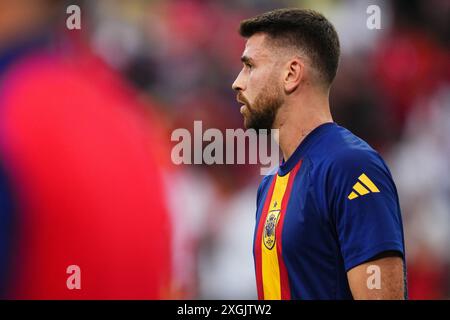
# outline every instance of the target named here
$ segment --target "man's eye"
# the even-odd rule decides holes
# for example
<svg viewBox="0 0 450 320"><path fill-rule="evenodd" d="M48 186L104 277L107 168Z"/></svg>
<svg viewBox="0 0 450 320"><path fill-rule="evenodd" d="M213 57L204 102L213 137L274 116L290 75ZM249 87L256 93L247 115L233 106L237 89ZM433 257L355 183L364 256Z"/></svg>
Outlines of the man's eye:
<svg viewBox="0 0 450 320"><path fill-rule="evenodd" d="M245 63L245 66L250 69L253 67L250 63Z"/></svg>

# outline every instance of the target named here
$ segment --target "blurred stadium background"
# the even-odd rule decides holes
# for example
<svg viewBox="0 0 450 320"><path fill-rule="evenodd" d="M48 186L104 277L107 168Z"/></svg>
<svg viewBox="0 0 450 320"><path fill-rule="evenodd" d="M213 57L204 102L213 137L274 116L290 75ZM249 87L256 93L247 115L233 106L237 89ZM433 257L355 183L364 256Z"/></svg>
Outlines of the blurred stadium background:
<svg viewBox="0 0 450 320"><path fill-rule="evenodd" d="M450 299L450 31L450 2L445 0L378 1L374 0L306 1L232 0L228 1L162 0L149 1L98 0L72 2L82 7L82 31L65 30L65 9L51 28L42 28L42 33L60 33L65 41L82 42L133 87L141 102L150 108L159 127L157 159L163 168L168 205L172 219L173 281L177 298L206 299L255 299L256 294L251 246L253 233L256 192L260 178L258 165L188 165L174 166L170 163L171 131L177 128L192 128L194 120L203 120L203 128L242 128L242 121L231 85L241 66L239 58L245 43L236 32L240 20L271 9L292 6L315 9L325 14L334 24L340 36L342 52L339 71L332 90L331 105L335 121L366 140L380 152L390 167L399 191L406 237L409 295L411 299ZM375 3L381 7L381 30L368 30L366 7ZM9 41L4 28L0 38L0 54ZM77 46L73 46L70 58L84 59ZM62 2L41 0L42 6Z"/></svg>

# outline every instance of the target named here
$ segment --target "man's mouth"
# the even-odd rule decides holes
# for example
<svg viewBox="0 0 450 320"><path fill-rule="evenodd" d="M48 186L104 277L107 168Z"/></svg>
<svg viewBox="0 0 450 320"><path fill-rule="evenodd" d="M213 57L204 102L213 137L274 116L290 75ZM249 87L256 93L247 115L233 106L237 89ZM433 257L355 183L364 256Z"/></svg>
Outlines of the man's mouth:
<svg viewBox="0 0 450 320"><path fill-rule="evenodd" d="M246 102L238 96L237 99L236 97L237 102L241 104L240 111L241 114L243 115L246 109L248 110L248 107Z"/></svg>

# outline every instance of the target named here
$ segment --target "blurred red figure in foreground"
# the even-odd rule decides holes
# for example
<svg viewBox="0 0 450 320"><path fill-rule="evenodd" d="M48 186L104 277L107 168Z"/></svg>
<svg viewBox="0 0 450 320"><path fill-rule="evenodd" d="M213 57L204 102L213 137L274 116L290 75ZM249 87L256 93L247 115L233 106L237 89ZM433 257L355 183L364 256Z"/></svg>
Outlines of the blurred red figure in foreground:
<svg viewBox="0 0 450 320"><path fill-rule="evenodd" d="M55 49L49 37L34 34L8 47L1 46L0 55L0 226L3 244L0 248L0 288L2 297L17 299L157 299L170 298L171 260L170 222L165 202L156 150L160 150L160 142L154 138L152 124L157 119L149 117L143 106L138 104L134 93L111 71L94 57L72 46Z"/></svg>

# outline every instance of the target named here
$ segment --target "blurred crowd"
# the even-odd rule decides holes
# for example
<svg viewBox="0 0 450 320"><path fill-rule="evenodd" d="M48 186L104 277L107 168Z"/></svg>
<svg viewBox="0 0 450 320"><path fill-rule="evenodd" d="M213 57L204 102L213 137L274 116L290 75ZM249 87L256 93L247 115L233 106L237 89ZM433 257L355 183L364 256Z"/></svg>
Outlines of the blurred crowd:
<svg viewBox="0 0 450 320"><path fill-rule="evenodd" d="M175 165L170 164L171 132L178 127L192 130L194 120L203 120L203 128L242 128L243 123L231 84L241 68L240 58L245 42L237 33L240 20L274 8L293 6L318 10L326 15L335 26L340 37L342 52L339 70L331 93L331 107L335 121L370 143L386 159L398 188L405 230L409 295L410 299L450 299L450 19L450 2L445 0L401 0L395 1L343 0L339 1L261 0L161 0L145 1L100 0L78 2L82 9L82 31L61 30L69 37L83 42L113 70L130 84L142 104L148 106L157 121L157 138L161 143L156 157L163 170L163 182L172 223L173 277L174 297L199 299L256 299L252 248L257 186L261 179L258 165ZM370 30L367 26L367 6L377 4L381 9L381 29ZM59 25L63 30L66 26L62 21Z"/></svg>

